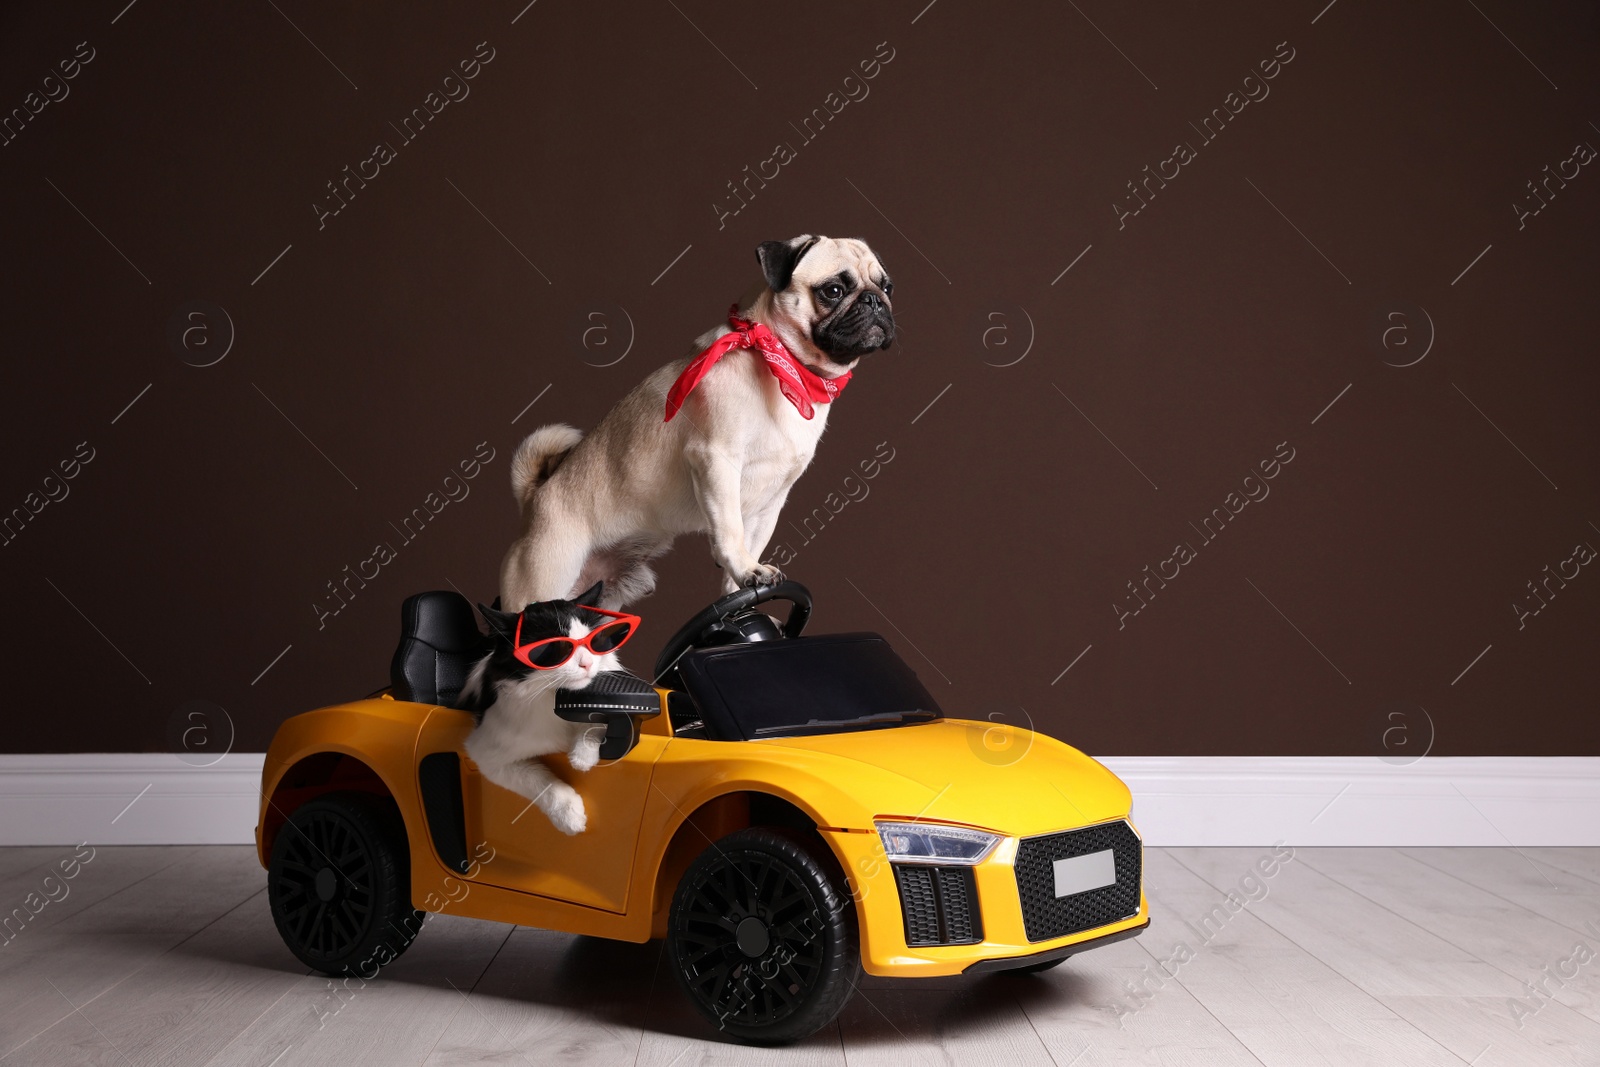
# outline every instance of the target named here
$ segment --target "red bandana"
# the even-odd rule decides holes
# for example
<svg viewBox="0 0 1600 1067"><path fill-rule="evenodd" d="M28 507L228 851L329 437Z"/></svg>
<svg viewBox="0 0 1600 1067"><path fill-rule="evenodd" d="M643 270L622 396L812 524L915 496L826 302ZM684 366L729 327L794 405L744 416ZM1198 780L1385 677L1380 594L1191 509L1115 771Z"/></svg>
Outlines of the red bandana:
<svg viewBox="0 0 1600 1067"><path fill-rule="evenodd" d="M670 421L678 412L690 393L725 354L733 349L750 349L759 353L768 371L777 379L780 390L806 420L814 418L813 403L830 403L844 388L851 376L849 372L832 379L822 377L794 359L780 340L765 325L738 318L736 304L730 308L728 321L733 331L720 337L690 362L671 387L666 398L665 421Z"/></svg>

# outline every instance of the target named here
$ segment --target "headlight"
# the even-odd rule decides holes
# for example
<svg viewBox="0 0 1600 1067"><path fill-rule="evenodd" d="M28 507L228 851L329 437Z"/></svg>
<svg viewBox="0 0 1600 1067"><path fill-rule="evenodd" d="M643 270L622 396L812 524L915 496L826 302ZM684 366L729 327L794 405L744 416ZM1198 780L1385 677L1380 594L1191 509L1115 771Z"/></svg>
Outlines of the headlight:
<svg viewBox="0 0 1600 1067"><path fill-rule="evenodd" d="M927 864L958 865L975 865L987 858L1001 839L999 835L977 830L927 823L902 823L880 822L875 823L886 854L891 861L910 861Z"/></svg>

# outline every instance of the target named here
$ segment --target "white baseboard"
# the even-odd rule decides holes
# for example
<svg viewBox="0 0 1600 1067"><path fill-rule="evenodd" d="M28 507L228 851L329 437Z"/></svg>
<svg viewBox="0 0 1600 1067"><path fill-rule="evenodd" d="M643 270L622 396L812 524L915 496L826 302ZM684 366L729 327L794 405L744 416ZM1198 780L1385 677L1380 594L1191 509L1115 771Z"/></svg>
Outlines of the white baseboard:
<svg viewBox="0 0 1600 1067"><path fill-rule="evenodd" d="M1101 760L1128 784L1134 795L1134 818L1148 844L1159 846L1257 846L1282 841L1298 846L1600 846L1600 757L1431 757L1398 766L1375 757L1109 757Z"/></svg>
<svg viewBox="0 0 1600 1067"><path fill-rule="evenodd" d="M1398 767L1372 757L1107 757L1102 761L1127 782L1135 795L1134 818L1151 846L1261 846L1282 840L1297 846L1555 845L1600 847L1600 757L1444 757ZM190 766L167 754L0 755L0 845L77 844L250 844L256 819L263 754L232 753L210 767Z"/></svg>
<svg viewBox="0 0 1600 1067"><path fill-rule="evenodd" d="M194 766L166 753L76 754L0 755L0 846L77 844L112 845L180 844L253 844L264 753L230 753L211 766Z"/></svg>

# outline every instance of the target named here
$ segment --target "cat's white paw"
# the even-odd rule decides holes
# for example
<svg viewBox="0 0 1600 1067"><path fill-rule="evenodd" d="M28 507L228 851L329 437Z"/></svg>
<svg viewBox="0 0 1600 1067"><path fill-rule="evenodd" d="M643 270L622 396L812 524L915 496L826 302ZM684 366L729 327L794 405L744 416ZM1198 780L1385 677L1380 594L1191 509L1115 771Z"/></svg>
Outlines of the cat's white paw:
<svg viewBox="0 0 1600 1067"><path fill-rule="evenodd" d="M593 768L599 760L600 734L604 731L601 726L585 732L568 754L569 762L575 771L584 772Z"/></svg>
<svg viewBox="0 0 1600 1067"><path fill-rule="evenodd" d="M555 828L568 835L574 835L584 832L586 828L586 812L582 799L574 789L562 782L550 788L548 800L543 808Z"/></svg>

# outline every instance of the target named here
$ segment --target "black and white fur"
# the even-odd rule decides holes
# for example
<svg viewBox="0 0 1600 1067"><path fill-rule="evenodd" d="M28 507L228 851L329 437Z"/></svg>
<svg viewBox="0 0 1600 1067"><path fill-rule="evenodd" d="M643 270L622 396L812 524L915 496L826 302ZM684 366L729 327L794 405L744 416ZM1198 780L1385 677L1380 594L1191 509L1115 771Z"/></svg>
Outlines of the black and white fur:
<svg viewBox="0 0 1600 1067"><path fill-rule="evenodd" d="M598 762L602 728L560 719L553 710L558 689L579 690L587 687L599 672L622 669L614 653L598 655L580 645L566 664L550 670L535 670L518 661L511 651L520 615L523 643L558 636L582 637L607 619L582 610L599 604L603 590L599 582L573 600L553 600L528 604L519 614L478 605L490 629L491 652L472 668L457 704L477 716L478 724L465 742L465 750L488 780L533 801L559 831L573 836L586 830L586 812L580 795L546 766L541 757L565 752L574 771L586 772Z"/></svg>

